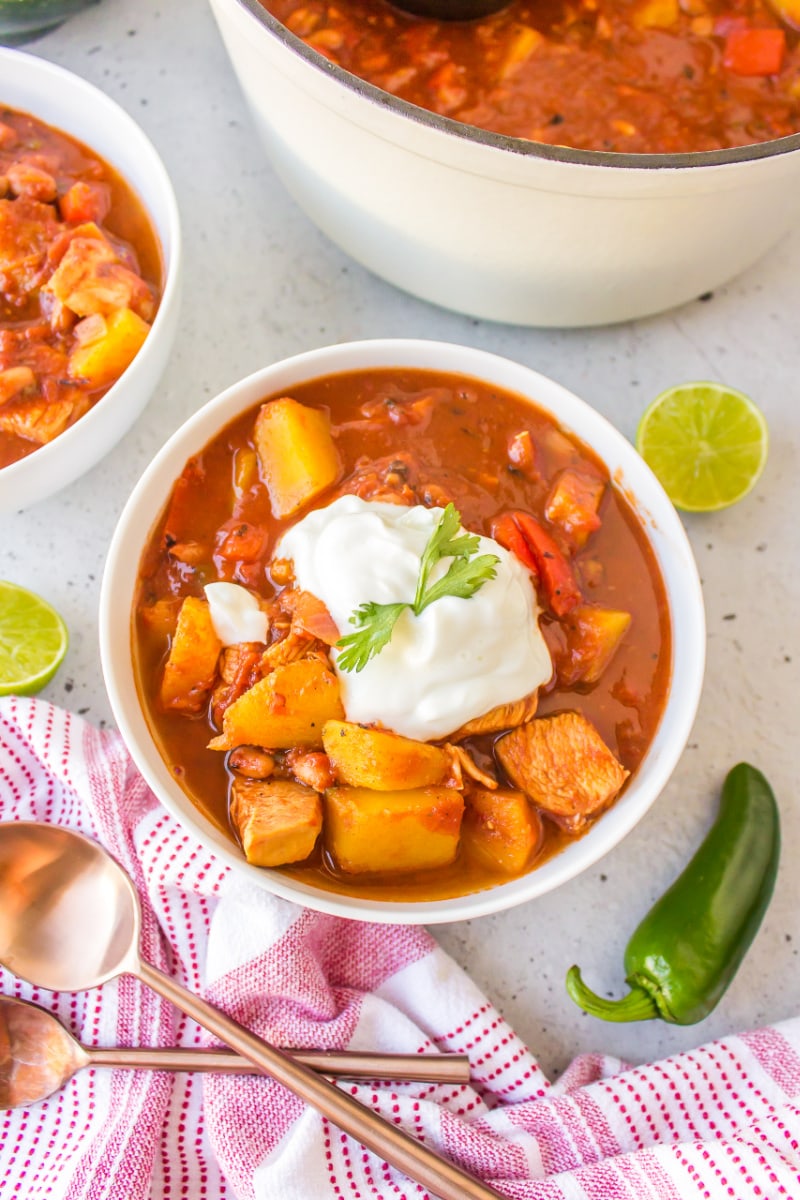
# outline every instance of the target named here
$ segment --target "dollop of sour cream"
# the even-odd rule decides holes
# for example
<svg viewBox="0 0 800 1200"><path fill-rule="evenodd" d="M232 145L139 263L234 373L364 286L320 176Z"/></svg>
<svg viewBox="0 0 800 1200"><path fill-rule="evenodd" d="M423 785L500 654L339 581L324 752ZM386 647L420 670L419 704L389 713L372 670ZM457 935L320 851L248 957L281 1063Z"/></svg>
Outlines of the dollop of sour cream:
<svg viewBox="0 0 800 1200"><path fill-rule="evenodd" d="M206 585L204 589L208 603L212 624L217 635L224 646L232 645L241 642L267 642L268 620L266 613L261 609L257 599L245 588L235 583L217 582Z"/></svg>
<svg viewBox="0 0 800 1200"><path fill-rule="evenodd" d="M376 723L413 739L430 740L441 738L498 705L520 699L551 678L551 658L538 625L539 608L531 577L516 558L493 540L482 536L478 552L497 555L496 577L484 583L471 598L444 597L430 604L418 617L405 609L394 626L390 642L358 672L340 670L332 653L347 719L356 723ZM342 636L355 631L349 619L363 602L392 603L413 601L423 552L442 515L442 508L403 507L347 495L305 516L281 538L277 553L293 560L297 585L323 600ZM443 575L452 560L445 559L431 572L430 583Z"/></svg>

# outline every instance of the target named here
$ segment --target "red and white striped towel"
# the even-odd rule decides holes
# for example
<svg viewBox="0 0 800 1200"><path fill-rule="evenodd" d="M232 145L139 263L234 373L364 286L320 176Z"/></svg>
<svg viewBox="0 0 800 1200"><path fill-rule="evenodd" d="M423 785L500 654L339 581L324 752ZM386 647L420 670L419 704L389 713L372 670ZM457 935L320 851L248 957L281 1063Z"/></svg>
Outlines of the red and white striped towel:
<svg viewBox="0 0 800 1200"><path fill-rule="evenodd" d="M800 1197L800 1019L719 1042L637 1069L598 1054L577 1059L555 1086L549 1084L533 1056L487 999L424 930L345 921L301 909L237 881L163 810L135 771L121 741L40 700L0 699L0 818L50 821L82 831L102 842L132 875L143 901L143 955L271 1041L300 1046L415 1051L432 1046L470 1053L472 1087L347 1085L356 1096L512 1197L539 1200L647 1200ZM413 1200L426 1194L265 1078L91 1070L83 1070L60 1094L29 1110L0 1114L0 1195L28 1200L145 1200L252 1198L256 1200ZM83 1042L99 1045L202 1045L204 1032L129 976L77 996L37 991L2 971L2 991L36 1001L57 1013Z"/></svg>

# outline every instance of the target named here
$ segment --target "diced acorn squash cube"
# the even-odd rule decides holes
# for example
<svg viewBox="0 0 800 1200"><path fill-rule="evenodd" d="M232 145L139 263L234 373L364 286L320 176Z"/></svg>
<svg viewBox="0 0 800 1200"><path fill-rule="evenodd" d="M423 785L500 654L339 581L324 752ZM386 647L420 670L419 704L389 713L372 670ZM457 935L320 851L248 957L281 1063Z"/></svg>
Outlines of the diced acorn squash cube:
<svg viewBox="0 0 800 1200"><path fill-rule="evenodd" d="M522 791L502 789L494 791L478 788L470 790L466 797L466 804L462 828L462 844L465 852L474 856L489 867L510 875L522 873L542 840L542 820Z"/></svg>
<svg viewBox="0 0 800 1200"><path fill-rule="evenodd" d="M280 666L245 692L226 709L223 718L223 732L209 743L210 749L227 750L242 745L254 745L269 749L290 749L297 746L322 747L322 728L327 721L344 717L337 679L319 659L305 659Z"/></svg>
<svg viewBox="0 0 800 1200"><path fill-rule="evenodd" d="M95 316L90 318L95 335L80 342L71 353L68 365L70 378L82 381L92 387L109 386L126 370L143 344L151 327L139 316L129 308L121 308L103 317Z"/></svg>
<svg viewBox="0 0 800 1200"><path fill-rule="evenodd" d="M323 730L323 746L339 781L350 786L382 790L398 790L418 788L441 784L446 778L450 768L449 756L439 747L405 737L389 731L367 728L348 722L328 721Z"/></svg>
<svg viewBox="0 0 800 1200"><path fill-rule="evenodd" d="M633 9L632 22L639 29L657 28L668 29L676 25L680 14L679 0L645 0Z"/></svg>
<svg viewBox="0 0 800 1200"><path fill-rule="evenodd" d="M288 396L267 402L262 406L255 423L254 437L264 479L269 495L274 517L281 518L291 515L333 484L340 476L341 464L330 430L330 421L326 412L303 405Z"/></svg>
<svg viewBox="0 0 800 1200"><path fill-rule="evenodd" d="M461 793L455 789L434 787L399 791L376 791L364 788L334 787L325 793L324 835L327 849L340 870L350 873L394 873L421 870L445 866L453 861L457 853L464 803Z"/></svg>
<svg viewBox="0 0 800 1200"><path fill-rule="evenodd" d="M165 708L198 713L206 702L216 677L217 664L222 645L213 626L208 603L204 599L188 596L182 602L163 675L160 692L160 701Z"/></svg>
<svg viewBox="0 0 800 1200"><path fill-rule="evenodd" d="M545 514L548 520L562 529L574 547L579 548L585 545L589 537L601 524L599 512L606 485L599 476L568 468L558 474L545 504Z"/></svg>
<svg viewBox="0 0 800 1200"><path fill-rule="evenodd" d="M559 665L559 676L563 683L594 683L601 677L618 648L631 623L631 614L625 611L608 609L585 604L575 607L561 622L565 631L568 654L563 666Z"/></svg>

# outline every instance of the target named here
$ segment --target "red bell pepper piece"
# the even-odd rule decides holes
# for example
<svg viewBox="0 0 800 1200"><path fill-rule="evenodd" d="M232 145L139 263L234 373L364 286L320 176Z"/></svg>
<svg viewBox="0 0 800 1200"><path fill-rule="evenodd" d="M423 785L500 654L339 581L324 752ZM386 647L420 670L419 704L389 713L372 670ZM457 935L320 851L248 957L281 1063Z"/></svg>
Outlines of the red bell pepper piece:
<svg viewBox="0 0 800 1200"><path fill-rule="evenodd" d="M530 514L516 510L496 518L492 526L492 536L502 545L516 555L523 565L531 571L544 590L548 606L556 616L564 616L583 599L569 562L552 537Z"/></svg>
<svg viewBox="0 0 800 1200"><path fill-rule="evenodd" d="M264 528L238 518L232 518L224 523L217 532L215 556L232 563L252 563L264 557L268 543L268 536Z"/></svg>
<svg viewBox="0 0 800 1200"><path fill-rule="evenodd" d="M730 71L743 76L764 76L778 74L782 65L786 48L786 40L784 31L776 28L752 28L741 30L732 30L726 38L723 57L724 66Z"/></svg>
<svg viewBox="0 0 800 1200"><path fill-rule="evenodd" d="M111 193L108 185L101 182L76 181L60 198L59 207L62 218L69 223L74 224L89 222L101 223L107 216L111 206Z"/></svg>

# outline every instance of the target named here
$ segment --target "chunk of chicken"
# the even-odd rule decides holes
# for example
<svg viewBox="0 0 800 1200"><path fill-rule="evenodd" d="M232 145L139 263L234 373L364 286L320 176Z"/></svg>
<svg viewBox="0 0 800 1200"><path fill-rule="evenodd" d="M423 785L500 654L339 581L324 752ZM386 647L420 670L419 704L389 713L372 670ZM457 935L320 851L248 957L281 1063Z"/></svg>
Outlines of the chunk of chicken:
<svg viewBox="0 0 800 1200"><path fill-rule="evenodd" d="M131 309L145 321L151 321L154 315L155 305L152 293L146 283L132 270L121 261L115 249L96 226L90 223L77 229L59 263L43 291L52 294L56 301L81 317L96 314L107 315L119 309Z"/></svg>
<svg viewBox="0 0 800 1200"><path fill-rule="evenodd" d="M15 366L0 371L0 405L25 390L34 388L36 381L36 377L29 366Z"/></svg>
<svg viewBox="0 0 800 1200"><path fill-rule="evenodd" d="M460 789L464 788L464 776L478 783L488 790L496 789L498 785L496 780L480 768L471 756L463 747L449 743L445 743L443 748L449 757L450 761L450 774L446 785Z"/></svg>
<svg viewBox="0 0 800 1200"><path fill-rule="evenodd" d="M0 280L3 290L12 300L18 295L24 295L38 284L43 266L48 245L57 232L58 226L52 206L33 200L24 199L18 200L0 199Z"/></svg>
<svg viewBox="0 0 800 1200"><path fill-rule="evenodd" d="M329 646L335 645L339 639L340 633L327 608L323 602L311 593L292 586L283 590L278 599L278 606L291 616L291 631L298 634L306 634L323 642Z"/></svg>
<svg viewBox="0 0 800 1200"><path fill-rule="evenodd" d="M302 660L317 659L325 665L331 666L326 647L317 639L308 634L291 630L287 635L269 645L261 657L261 672L265 674L279 667Z"/></svg>
<svg viewBox="0 0 800 1200"><path fill-rule="evenodd" d="M50 399L36 393L31 395L21 394L3 404L0 410L0 431L20 437L39 445L47 444L60 434L86 411L88 404L85 398L70 395L65 388L63 395Z"/></svg>
<svg viewBox="0 0 800 1200"><path fill-rule="evenodd" d="M458 741L470 736L474 736L513 728L529 720L535 715L538 704L538 691L535 691L519 700L494 707L484 714L467 722L451 735L452 741Z"/></svg>
<svg viewBox="0 0 800 1200"><path fill-rule="evenodd" d="M618 761L590 722L578 712L565 712L528 722L499 739L495 747L498 758L510 780L538 806L571 832L579 832L616 797L629 773Z"/></svg>
<svg viewBox="0 0 800 1200"><path fill-rule="evenodd" d="M413 460L411 454L400 454L378 458L357 466L335 495L354 494L365 500L392 503L409 506L419 503L420 498L415 486L416 480Z"/></svg>
<svg viewBox="0 0 800 1200"><path fill-rule="evenodd" d="M293 587L286 587L270 606L270 643L262 656L262 672L266 673L280 666L306 658L317 658L330 666L326 648L338 641L339 633L325 605L312 594ZM290 566L290 560L280 560Z"/></svg>
<svg viewBox="0 0 800 1200"><path fill-rule="evenodd" d="M317 792L294 781L275 779L263 780L236 776L232 784L231 818L239 834L247 860L257 866L272 867L303 860L311 853L322 828L322 800Z"/></svg>

